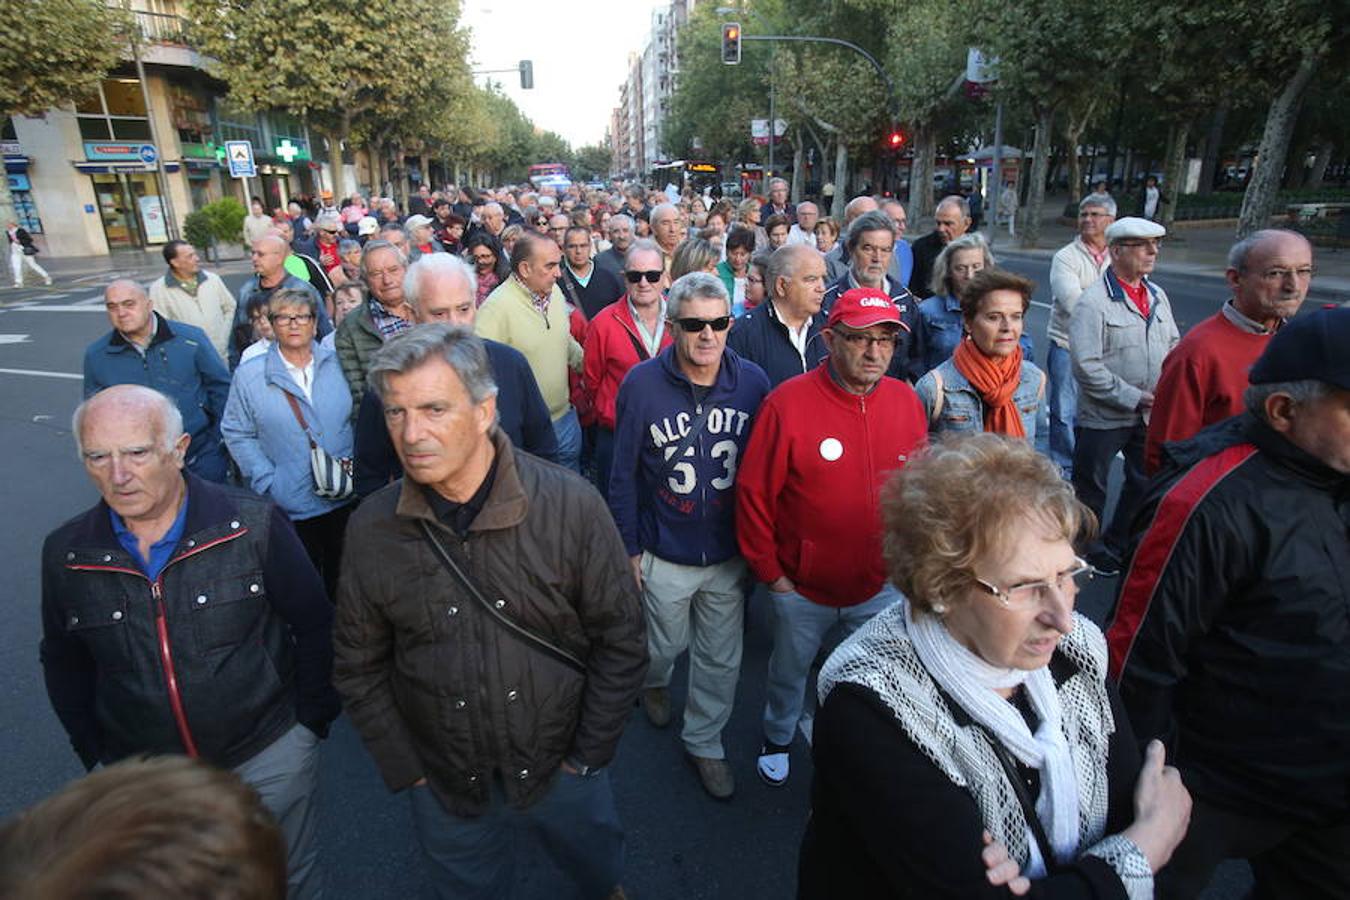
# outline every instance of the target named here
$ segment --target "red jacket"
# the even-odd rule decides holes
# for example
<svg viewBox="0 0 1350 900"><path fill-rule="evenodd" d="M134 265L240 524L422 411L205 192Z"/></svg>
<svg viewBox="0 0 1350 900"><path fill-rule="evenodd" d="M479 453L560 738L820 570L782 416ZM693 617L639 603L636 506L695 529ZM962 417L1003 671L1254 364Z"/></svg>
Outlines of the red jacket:
<svg viewBox="0 0 1350 900"><path fill-rule="evenodd" d="M569 399L578 416L579 423L583 428L593 425L595 421L594 410L584 388L582 376L570 367L568 371L569 385ZM584 314L579 308L570 307L569 320L569 331L572 337L580 345L584 346L587 324Z"/></svg>
<svg viewBox="0 0 1350 900"><path fill-rule="evenodd" d="M640 362L650 358L637 326L630 313L628 300L626 295L602 309L589 324L584 343L584 357L583 378L584 389L594 409L595 420L601 427L611 430L615 429L615 407L619 387L629 370ZM663 332L658 350L668 346L674 341L670 329L666 328Z"/></svg>
<svg viewBox="0 0 1350 900"><path fill-rule="evenodd" d="M1207 426L1244 411L1243 395L1248 383L1248 371L1267 345L1272 335L1247 332L1234 325L1222 311L1192 327L1164 359L1149 420L1146 442L1146 470L1155 473L1161 464L1162 443L1190 438Z"/></svg>
<svg viewBox="0 0 1350 900"><path fill-rule="evenodd" d="M887 376L865 398L849 393L835 383L828 363L786 381L770 393L761 407L737 477L737 532L741 551L758 580L769 583L786 574L803 596L822 605L842 607L860 604L879 592L885 580L881 548L880 491L888 476L927 442L927 424L923 404L909 384Z"/></svg>

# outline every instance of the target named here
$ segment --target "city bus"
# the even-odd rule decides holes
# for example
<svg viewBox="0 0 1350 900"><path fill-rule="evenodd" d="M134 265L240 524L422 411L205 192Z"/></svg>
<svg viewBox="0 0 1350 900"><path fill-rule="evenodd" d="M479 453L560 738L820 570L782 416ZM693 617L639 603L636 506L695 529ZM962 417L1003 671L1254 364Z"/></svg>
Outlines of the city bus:
<svg viewBox="0 0 1350 900"><path fill-rule="evenodd" d="M558 163L541 163L528 166L528 178L531 184L537 189L547 186L552 186L561 190L571 185L570 168L566 164Z"/></svg>
<svg viewBox="0 0 1350 900"><path fill-rule="evenodd" d="M652 168L650 182L658 189L663 189L668 185L674 185L679 192L684 193L686 187L700 194L721 183L721 171L718 165L706 161L678 160L665 163L659 163Z"/></svg>

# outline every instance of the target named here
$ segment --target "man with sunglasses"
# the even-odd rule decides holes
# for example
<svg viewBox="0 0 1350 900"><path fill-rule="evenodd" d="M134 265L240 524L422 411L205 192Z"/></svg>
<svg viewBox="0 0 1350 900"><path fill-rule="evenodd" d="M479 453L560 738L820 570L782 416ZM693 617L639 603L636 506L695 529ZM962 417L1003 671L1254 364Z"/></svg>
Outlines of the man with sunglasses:
<svg viewBox="0 0 1350 900"><path fill-rule="evenodd" d="M1124 217L1108 226L1105 233L1110 263L1104 274L1081 294L1069 318L1069 350L1072 369L1079 386L1072 479L1078 498L1101 519L1106 504L1109 473L1117 452L1124 455L1124 482L1112 518L1086 557L1100 575L1109 577L1118 574L1132 519L1146 488L1145 453L1147 426L1164 359L1180 339L1165 292L1147 277L1155 268L1164 227L1141 217Z"/></svg>
<svg viewBox="0 0 1350 900"><path fill-rule="evenodd" d="M881 552L880 485L927 441L927 423L923 405L909 383L885 376L895 353L901 325L900 312L885 291L865 287L847 290L832 307L823 336L829 354L824 364L777 387L761 408L738 475L736 528L741 551L758 581L766 583L774 609L773 648L769 662L763 745L757 767L762 780L775 787L786 783L790 769L790 748L799 724L809 737L810 720L802 720L804 694L811 665L826 634L838 624L847 635L900 596L887 582Z"/></svg>
<svg viewBox="0 0 1350 900"><path fill-rule="evenodd" d="M595 413L596 427L593 459L597 488L605 495L608 491L615 433L616 401L620 385L633 366L656 356L671 343L673 337L666 325L666 312L660 286L663 277L662 252L652 240L643 239L632 243L626 256L624 274L628 292L600 311L588 325L584 346L583 388Z"/></svg>
<svg viewBox="0 0 1350 900"><path fill-rule="evenodd" d="M732 321L728 294L719 277L698 271L681 277L671 287L666 320L675 340L654 358L637 364L619 386L609 502L643 593L650 661L641 702L651 723L661 728L669 723L671 714L668 688L677 657L689 648L689 686L682 738L688 759L706 791L716 799L729 799L735 784L720 737L732 711L742 652L745 567L735 540L734 501L738 462L749 441L753 419L770 387L764 371L725 346ZM636 245L629 258L635 263L647 259L659 269L659 252Z"/></svg>

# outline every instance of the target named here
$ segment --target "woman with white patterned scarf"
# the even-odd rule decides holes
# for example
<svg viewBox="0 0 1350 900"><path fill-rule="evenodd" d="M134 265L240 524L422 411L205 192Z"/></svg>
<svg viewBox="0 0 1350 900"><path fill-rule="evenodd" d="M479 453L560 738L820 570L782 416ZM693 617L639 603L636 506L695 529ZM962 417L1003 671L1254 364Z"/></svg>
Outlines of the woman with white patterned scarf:
<svg viewBox="0 0 1350 900"><path fill-rule="evenodd" d="M1096 524L1051 463L1024 442L986 433L937 443L898 472L883 493L886 562L891 579L908 599L882 612L838 647L821 670L818 686L820 710L815 719L813 809L801 853L799 897L942 897L1151 898L1154 878L1186 831L1191 801L1175 769L1164 765L1162 745L1154 741L1142 756L1106 672L1106 647L1099 628L1073 611L1078 584L1090 571L1072 547L1089 536Z"/></svg>

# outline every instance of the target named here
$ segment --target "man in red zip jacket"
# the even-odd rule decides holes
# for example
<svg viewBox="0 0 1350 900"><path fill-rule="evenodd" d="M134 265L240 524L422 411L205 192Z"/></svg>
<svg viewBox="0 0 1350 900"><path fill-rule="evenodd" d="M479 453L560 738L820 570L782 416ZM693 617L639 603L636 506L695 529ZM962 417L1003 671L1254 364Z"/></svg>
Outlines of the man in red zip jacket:
<svg viewBox="0 0 1350 900"><path fill-rule="evenodd" d="M737 480L737 534L742 553L757 579L767 584L774 609L774 647L770 658L764 723L765 739L758 761L758 772L769 785L783 785L789 774L789 748L801 717L807 674L826 633L837 623L850 633L900 596L886 581L881 551L880 490L889 475L927 442L924 406L908 383L884 376L894 354L901 324L899 311L884 291L858 287L842 294L832 309L823 334L829 351L825 364L787 381L770 393L761 408Z"/></svg>
<svg viewBox="0 0 1350 900"><path fill-rule="evenodd" d="M287 841L289 896L309 900L323 895L317 843L318 744L341 709L331 681L333 612L319 577L287 517L270 501L240 489L214 484L182 471L188 442L177 406L162 394L140 385L117 385L99 392L77 408L72 429L85 467L104 499L48 536L43 549L41 658L49 699L86 769L142 754L185 754L233 771L256 790L280 823Z"/></svg>
<svg viewBox="0 0 1350 900"><path fill-rule="evenodd" d="M663 273L662 252L655 242L644 239L632 243L625 257L626 294L600 311L589 324L584 344L583 387L593 411L596 427L594 451L595 485L607 498L613 456L616 402L620 385L634 366L659 354L673 339L666 327L665 304L660 284Z"/></svg>

